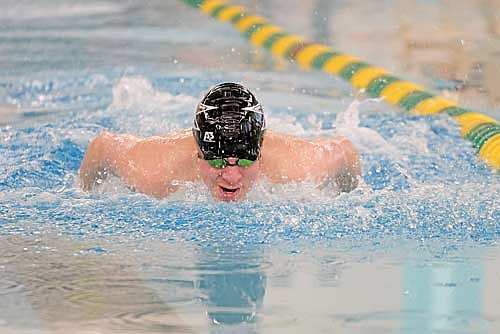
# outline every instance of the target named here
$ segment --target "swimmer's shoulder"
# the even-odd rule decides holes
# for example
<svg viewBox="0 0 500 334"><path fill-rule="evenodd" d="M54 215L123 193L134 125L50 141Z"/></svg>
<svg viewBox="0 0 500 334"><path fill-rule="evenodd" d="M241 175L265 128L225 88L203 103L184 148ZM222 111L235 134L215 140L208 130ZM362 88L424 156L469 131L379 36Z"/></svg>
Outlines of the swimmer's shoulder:
<svg viewBox="0 0 500 334"><path fill-rule="evenodd" d="M296 136L287 135L282 133L276 132L267 129L264 135L263 145L263 149L272 150L279 150L285 147L292 146L298 143L298 142L305 141L304 139Z"/></svg>
<svg viewBox="0 0 500 334"><path fill-rule="evenodd" d="M148 190L142 190L142 192L158 194L162 194L167 188L173 190L171 183L175 180L180 181L192 181L196 179L196 152L196 143L191 133L186 130L177 132L165 135L153 136L139 139L128 152L126 156L127 163L125 167L134 180L134 184Z"/></svg>
<svg viewBox="0 0 500 334"><path fill-rule="evenodd" d="M189 151L192 152L196 151L196 143L193 137L192 133L190 129L183 130L167 134L147 137L142 138L134 137L129 137L134 144L136 150L161 151L166 151L185 152Z"/></svg>
<svg viewBox="0 0 500 334"><path fill-rule="evenodd" d="M310 164L314 150L314 144L303 138L274 132L270 132L266 130L261 153L261 173L273 182L301 181L305 179L309 170L307 166Z"/></svg>
<svg viewBox="0 0 500 334"><path fill-rule="evenodd" d="M262 147L263 154L268 155L304 155L306 152L304 150L308 151L314 147L314 143L306 138L279 133L266 130Z"/></svg>
<svg viewBox="0 0 500 334"><path fill-rule="evenodd" d="M142 152L151 153L158 150L162 151L175 149L175 151L184 150L196 150L196 144L190 129L186 129L169 134L155 136L143 137L130 134L122 134L105 131L102 132L92 141L91 146L96 146L103 147L107 152L120 154L133 152L142 153Z"/></svg>
<svg viewBox="0 0 500 334"><path fill-rule="evenodd" d="M97 140L101 141L103 146L107 146L108 156L112 159L127 166L130 161L135 162L143 166L159 164L169 164L174 160L184 163L190 162L196 153L196 143L190 131L191 130L182 130L174 133L156 136L143 137L127 134L117 134L109 132L104 132L99 135Z"/></svg>
<svg viewBox="0 0 500 334"><path fill-rule="evenodd" d="M311 177L320 179L326 175L331 173L335 174L346 166L350 169L356 168L356 174L358 174L359 159L354 146L347 138L341 137L323 137L311 139L271 132L266 132L263 143L261 160L263 173L273 180L295 180L300 181Z"/></svg>

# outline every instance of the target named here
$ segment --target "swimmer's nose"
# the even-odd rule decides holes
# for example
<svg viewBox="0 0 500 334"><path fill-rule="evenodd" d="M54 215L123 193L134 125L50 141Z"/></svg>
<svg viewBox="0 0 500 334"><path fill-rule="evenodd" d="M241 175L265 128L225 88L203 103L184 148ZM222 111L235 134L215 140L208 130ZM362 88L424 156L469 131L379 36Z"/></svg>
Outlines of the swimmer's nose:
<svg viewBox="0 0 500 334"><path fill-rule="evenodd" d="M235 166L226 166L222 171L221 175L223 179L227 182L231 184L235 184L239 183L243 175L242 176L241 170L240 172L241 167Z"/></svg>

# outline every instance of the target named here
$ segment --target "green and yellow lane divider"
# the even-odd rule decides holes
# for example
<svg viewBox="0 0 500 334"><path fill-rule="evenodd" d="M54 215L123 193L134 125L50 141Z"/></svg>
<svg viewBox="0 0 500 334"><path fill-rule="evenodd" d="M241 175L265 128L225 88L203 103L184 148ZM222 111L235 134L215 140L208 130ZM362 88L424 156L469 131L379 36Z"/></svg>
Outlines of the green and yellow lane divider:
<svg viewBox="0 0 500 334"><path fill-rule="evenodd" d="M363 89L370 97L382 97L391 104L397 105L407 112L423 115L446 113L455 119L461 127L461 135L472 143L477 150L480 157L495 169L500 171L500 123L496 120L483 114L461 107L456 103L428 92L422 87L413 83L405 81L383 69L369 64L355 57L338 52L326 45L310 42L300 36L287 33L280 27L271 23L264 17L249 13L244 7L232 5L222 0L183 0L184 2L221 21L229 22L256 46L268 49L273 55L284 58L297 63L304 69L315 69L339 76L348 81L357 89Z"/></svg>

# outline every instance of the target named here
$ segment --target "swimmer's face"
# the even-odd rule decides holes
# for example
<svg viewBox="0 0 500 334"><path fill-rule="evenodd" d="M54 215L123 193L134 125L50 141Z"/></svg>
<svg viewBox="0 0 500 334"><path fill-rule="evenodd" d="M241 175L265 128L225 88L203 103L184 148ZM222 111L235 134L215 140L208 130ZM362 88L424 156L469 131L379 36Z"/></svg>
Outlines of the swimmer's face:
<svg viewBox="0 0 500 334"><path fill-rule="evenodd" d="M258 177L260 168L260 161L258 160L248 167L241 167L236 165L238 158L227 158L226 160L230 165L223 168L215 168L209 165L208 161L198 158L200 174L203 180L210 190L216 200L228 202L231 201L242 201Z"/></svg>

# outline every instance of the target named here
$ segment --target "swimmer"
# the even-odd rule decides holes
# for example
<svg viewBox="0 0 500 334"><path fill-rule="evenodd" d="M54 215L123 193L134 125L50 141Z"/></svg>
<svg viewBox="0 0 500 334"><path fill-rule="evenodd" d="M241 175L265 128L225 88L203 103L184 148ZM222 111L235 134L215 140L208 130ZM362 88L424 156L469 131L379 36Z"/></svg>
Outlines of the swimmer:
<svg viewBox="0 0 500 334"><path fill-rule="evenodd" d="M357 186L361 172L359 157L354 145L347 139L341 137L308 139L276 133L266 129L265 117L261 105L250 91L241 85L234 83L224 83L211 88L196 107L193 128L171 134L144 138L123 134L102 133L90 143L79 169L79 183L84 190L91 190L109 175L116 175L132 190L160 198L165 197L180 189L183 183L201 181L205 183L216 200L228 202L243 200L259 178L266 178L273 183L311 181L321 188L333 182L340 191L349 192Z"/></svg>

